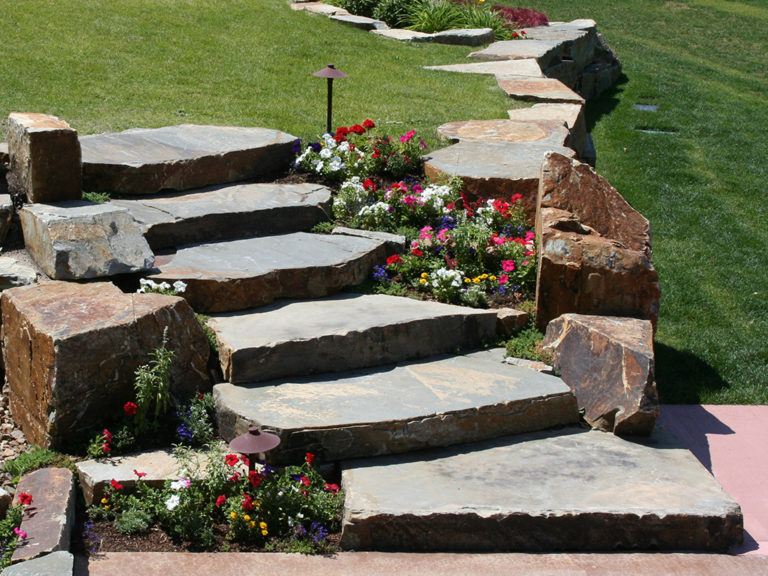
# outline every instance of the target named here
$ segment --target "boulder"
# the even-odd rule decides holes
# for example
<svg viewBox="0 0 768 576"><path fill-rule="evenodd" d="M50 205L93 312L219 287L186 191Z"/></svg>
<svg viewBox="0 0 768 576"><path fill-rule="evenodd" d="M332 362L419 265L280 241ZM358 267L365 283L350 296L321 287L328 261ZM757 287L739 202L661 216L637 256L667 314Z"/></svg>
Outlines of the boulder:
<svg viewBox="0 0 768 576"><path fill-rule="evenodd" d="M339 235L353 236L357 237L370 239L379 242L383 242L389 254L402 253L406 251L406 238L402 235L378 231L366 230L338 226L333 228L332 234Z"/></svg>
<svg viewBox="0 0 768 576"><path fill-rule="evenodd" d="M64 551L57 551L35 559L22 562L11 566L2 571L1 576L72 576L74 568L74 557L71 553Z"/></svg>
<svg viewBox="0 0 768 576"><path fill-rule="evenodd" d="M653 431L659 412L659 402L654 376L653 330L650 321L630 318L567 314L549 322L543 347L552 353L554 369L573 391L586 419L593 427L621 435L649 435Z"/></svg>
<svg viewBox="0 0 768 576"><path fill-rule="evenodd" d="M13 216L13 204L10 195L6 194L0 194L0 247L2 246L10 230ZM2 178L2 174L0 174L0 178Z"/></svg>
<svg viewBox="0 0 768 576"><path fill-rule="evenodd" d="M0 291L19 286L23 286L35 283L37 278L36 271L31 267L20 262L13 257L0 256Z"/></svg>
<svg viewBox="0 0 768 576"><path fill-rule="evenodd" d="M65 468L41 468L22 477L17 487L16 500L21 492L32 494L33 502L25 511L20 528L28 534L28 540L15 550L12 557L13 563L30 560L57 551L65 551L69 550L71 533L75 520L76 491L72 472Z"/></svg>
<svg viewBox="0 0 768 576"><path fill-rule="evenodd" d="M497 334L504 336L511 336L515 334L525 327L528 323L530 318L529 314L525 312L511 308L502 308L496 309L497 319Z"/></svg>
<svg viewBox="0 0 768 576"><path fill-rule="evenodd" d="M60 448L70 446L74 435L90 428L100 426L105 420L122 413L122 405L133 397L134 372L149 361L149 353L161 345L166 329L169 348L175 351L172 373L172 393L179 397L210 388L206 368L210 352L208 342L189 305L182 298L155 294L126 294L110 283L81 284L62 282L49 282L7 290L2 293L2 335L6 380L10 388L10 407L15 421L32 443Z"/></svg>
<svg viewBox="0 0 768 576"><path fill-rule="evenodd" d="M452 141L464 141L469 140L499 142L535 142L539 144L547 144L559 147L566 146L570 138L570 133L564 122L556 120L519 121L511 120L474 120L450 122L439 126L437 130L439 135Z"/></svg>
<svg viewBox="0 0 768 576"><path fill-rule="evenodd" d="M25 206L20 212L21 225L27 250L40 268L51 278L61 280L75 280L95 278L149 270L154 265L154 256L138 225L128 210L108 203L98 204L82 201L71 201L54 204L37 204Z"/></svg>
<svg viewBox="0 0 768 576"><path fill-rule="evenodd" d="M0 486L0 519L4 518L12 500L12 495L5 490Z"/></svg>
<svg viewBox="0 0 768 576"><path fill-rule="evenodd" d="M398 29L393 29L370 30L372 33L385 38L401 41L413 42L424 41L431 41L434 35L416 31L404 29Z"/></svg>
<svg viewBox="0 0 768 576"><path fill-rule="evenodd" d="M291 9L298 11L306 11L311 13L329 16L334 15L349 15L349 12L341 7L335 6L321 2L295 2L291 4Z"/></svg>
<svg viewBox="0 0 768 576"><path fill-rule="evenodd" d="M652 264L649 222L628 204L614 188L588 165L556 153L546 155L540 178L536 227L539 256L536 300L538 328L544 330L549 321L565 313L595 314L636 317L650 320L655 327L658 316L660 292L657 272Z"/></svg>
<svg viewBox="0 0 768 576"><path fill-rule="evenodd" d="M30 202L53 202L80 199L82 194L81 152L77 132L64 121L54 116L32 113L11 113L8 122L8 145L11 171L16 192L25 194Z"/></svg>

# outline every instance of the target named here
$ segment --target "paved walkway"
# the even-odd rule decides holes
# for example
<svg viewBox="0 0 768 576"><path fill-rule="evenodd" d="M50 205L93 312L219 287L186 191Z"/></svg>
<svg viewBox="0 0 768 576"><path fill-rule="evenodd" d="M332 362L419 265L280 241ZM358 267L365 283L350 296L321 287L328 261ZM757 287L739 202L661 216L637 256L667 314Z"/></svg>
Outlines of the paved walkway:
<svg viewBox="0 0 768 576"><path fill-rule="evenodd" d="M768 406L664 405L661 414L661 423L678 437L714 475L726 491L741 505L744 516L745 534L744 544L734 552L742 554L768 554L768 460Z"/></svg>

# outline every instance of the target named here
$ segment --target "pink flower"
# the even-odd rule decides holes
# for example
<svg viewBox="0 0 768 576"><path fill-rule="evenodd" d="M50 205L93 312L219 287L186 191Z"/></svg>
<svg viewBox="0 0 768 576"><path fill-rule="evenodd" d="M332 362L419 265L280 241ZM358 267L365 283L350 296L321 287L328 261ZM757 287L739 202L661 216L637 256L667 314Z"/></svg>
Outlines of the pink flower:
<svg viewBox="0 0 768 576"><path fill-rule="evenodd" d="M516 268L514 260L505 260L501 262L503 272L511 272L515 270Z"/></svg>
<svg viewBox="0 0 768 576"><path fill-rule="evenodd" d="M450 229L444 228L439 231L437 235L437 240L441 243L445 243L450 239L449 230Z"/></svg>
<svg viewBox="0 0 768 576"><path fill-rule="evenodd" d="M521 264L524 266L528 266L529 262L528 260L523 260Z"/></svg>
<svg viewBox="0 0 768 576"><path fill-rule="evenodd" d="M400 142L402 143L406 143L410 141L415 135L416 134L415 130L411 130L404 134L404 135L400 136Z"/></svg>
<svg viewBox="0 0 768 576"><path fill-rule="evenodd" d="M16 535L22 540L26 540L28 537L28 533L18 527L14 527L13 531L15 535Z"/></svg>
<svg viewBox="0 0 768 576"><path fill-rule="evenodd" d="M433 232L433 228L430 226L424 226L419 232L419 239L424 240L431 240L432 238Z"/></svg>
<svg viewBox="0 0 768 576"><path fill-rule="evenodd" d="M528 242L533 241L535 238L535 233L532 231L527 231L525 235L525 241Z"/></svg>
<svg viewBox="0 0 768 576"><path fill-rule="evenodd" d="M412 192L415 194L421 194L423 191L423 187L419 184L418 183L412 186Z"/></svg>
<svg viewBox="0 0 768 576"><path fill-rule="evenodd" d="M148 474L145 472L141 472L134 469L133 472L136 476L140 479L146 476Z"/></svg>
<svg viewBox="0 0 768 576"><path fill-rule="evenodd" d="M499 284L502 285L508 283L509 279L508 275L504 274L502 275L500 275L497 279Z"/></svg>
<svg viewBox="0 0 768 576"><path fill-rule="evenodd" d="M495 235L491 237L491 240L494 245L503 245L506 241L507 240L503 237L497 236Z"/></svg>
<svg viewBox="0 0 768 576"><path fill-rule="evenodd" d="M412 206L417 204L417 200L415 196L410 195L406 196L402 199L402 202L408 206Z"/></svg>

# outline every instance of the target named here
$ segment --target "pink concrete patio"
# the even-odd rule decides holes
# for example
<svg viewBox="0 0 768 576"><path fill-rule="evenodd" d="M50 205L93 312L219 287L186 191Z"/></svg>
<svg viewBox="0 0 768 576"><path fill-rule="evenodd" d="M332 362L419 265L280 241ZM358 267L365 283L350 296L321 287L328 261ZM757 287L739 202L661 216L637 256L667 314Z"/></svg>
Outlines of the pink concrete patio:
<svg viewBox="0 0 768 576"><path fill-rule="evenodd" d="M768 406L664 405L662 409L661 424L679 438L713 474L724 488L741 506L744 516L745 537L744 544L732 552L742 554L759 554L768 555L768 456Z"/></svg>

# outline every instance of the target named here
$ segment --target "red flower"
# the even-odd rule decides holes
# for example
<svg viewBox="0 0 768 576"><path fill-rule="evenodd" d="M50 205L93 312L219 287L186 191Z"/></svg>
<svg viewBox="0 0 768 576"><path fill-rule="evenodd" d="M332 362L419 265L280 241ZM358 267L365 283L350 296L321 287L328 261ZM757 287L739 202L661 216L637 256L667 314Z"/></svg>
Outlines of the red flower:
<svg viewBox="0 0 768 576"><path fill-rule="evenodd" d="M328 492L335 494L339 492L340 488L338 484L330 483L325 483L323 489Z"/></svg>
<svg viewBox="0 0 768 576"><path fill-rule="evenodd" d="M101 447L103 453L107 454L110 453L111 449L110 445L106 443L103 443Z"/></svg>
<svg viewBox="0 0 768 576"><path fill-rule="evenodd" d="M367 119L363 121L362 125L365 129L369 130L376 127L375 123L370 119Z"/></svg>
<svg viewBox="0 0 768 576"><path fill-rule="evenodd" d="M19 503L23 506L28 506L32 504L33 498L31 494L27 492L20 492L17 497Z"/></svg>
<svg viewBox="0 0 768 576"><path fill-rule="evenodd" d="M240 460L240 458L235 454L227 454L225 457L225 464L231 467L236 466Z"/></svg>
<svg viewBox="0 0 768 576"><path fill-rule="evenodd" d="M252 487L258 488L263 481L263 476L257 472L252 470L248 474L248 480Z"/></svg>
<svg viewBox="0 0 768 576"><path fill-rule="evenodd" d="M246 511L252 511L254 508L253 500L251 496L247 494L245 494L241 505L242 509Z"/></svg>
<svg viewBox="0 0 768 576"><path fill-rule="evenodd" d="M228 478L228 481L233 482L238 482L240 479L240 473L236 472L233 475Z"/></svg>
<svg viewBox="0 0 768 576"><path fill-rule="evenodd" d="M114 479L113 478L110 482L111 485L114 490L119 491L121 490L125 487Z"/></svg>
<svg viewBox="0 0 768 576"><path fill-rule="evenodd" d="M246 455L242 455L241 454L240 459L245 466L250 466L250 462L247 456Z"/></svg>
<svg viewBox="0 0 768 576"><path fill-rule="evenodd" d="M372 154L372 158L375 159L376 159L380 157L380 152L376 149L375 148Z"/></svg>
<svg viewBox="0 0 768 576"><path fill-rule="evenodd" d="M224 495L219 495L216 500L215 505L218 509L219 508L227 501L227 497Z"/></svg>
<svg viewBox="0 0 768 576"><path fill-rule="evenodd" d="M140 472L135 469L134 468L133 473L140 479L146 476L147 474L148 473L142 472Z"/></svg>
<svg viewBox="0 0 768 576"><path fill-rule="evenodd" d="M307 452L305 456L305 460L307 464L311 466L313 463L315 459L315 455L311 452Z"/></svg>
<svg viewBox="0 0 768 576"><path fill-rule="evenodd" d="M423 251L418 248L413 248L412 250L411 248L410 254L414 256L420 257L424 256L424 255Z"/></svg>
<svg viewBox="0 0 768 576"><path fill-rule="evenodd" d="M523 198L522 194L517 193L513 195L512 195L510 199L510 202L514 204L515 203L520 202L524 199Z"/></svg>
<svg viewBox="0 0 768 576"><path fill-rule="evenodd" d="M367 191L375 191L376 189L376 184L369 178L368 178L364 180L363 185L363 189Z"/></svg>
<svg viewBox="0 0 768 576"><path fill-rule="evenodd" d="M112 434L109 430L105 428L102 433L103 438L106 443L111 443L113 438Z"/></svg>
<svg viewBox="0 0 768 576"><path fill-rule="evenodd" d="M138 405L135 403L130 401L125 403L123 407L124 413L128 416L133 416L137 414L138 410Z"/></svg>
<svg viewBox="0 0 768 576"><path fill-rule="evenodd" d="M300 480L301 484L308 487L311 485L311 481L310 480L306 475L302 475L300 478Z"/></svg>
<svg viewBox="0 0 768 576"><path fill-rule="evenodd" d="M403 260L402 259L399 254L396 254L389 256L386 261L387 266L394 265L399 263Z"/></svg>
<svg viewBox="0 0 768 576"><path fill-rule="evenodd" d="M362 125L358 124L354 125L350 127L350 132L360 135L365 133L365 129Z"/></svg>

